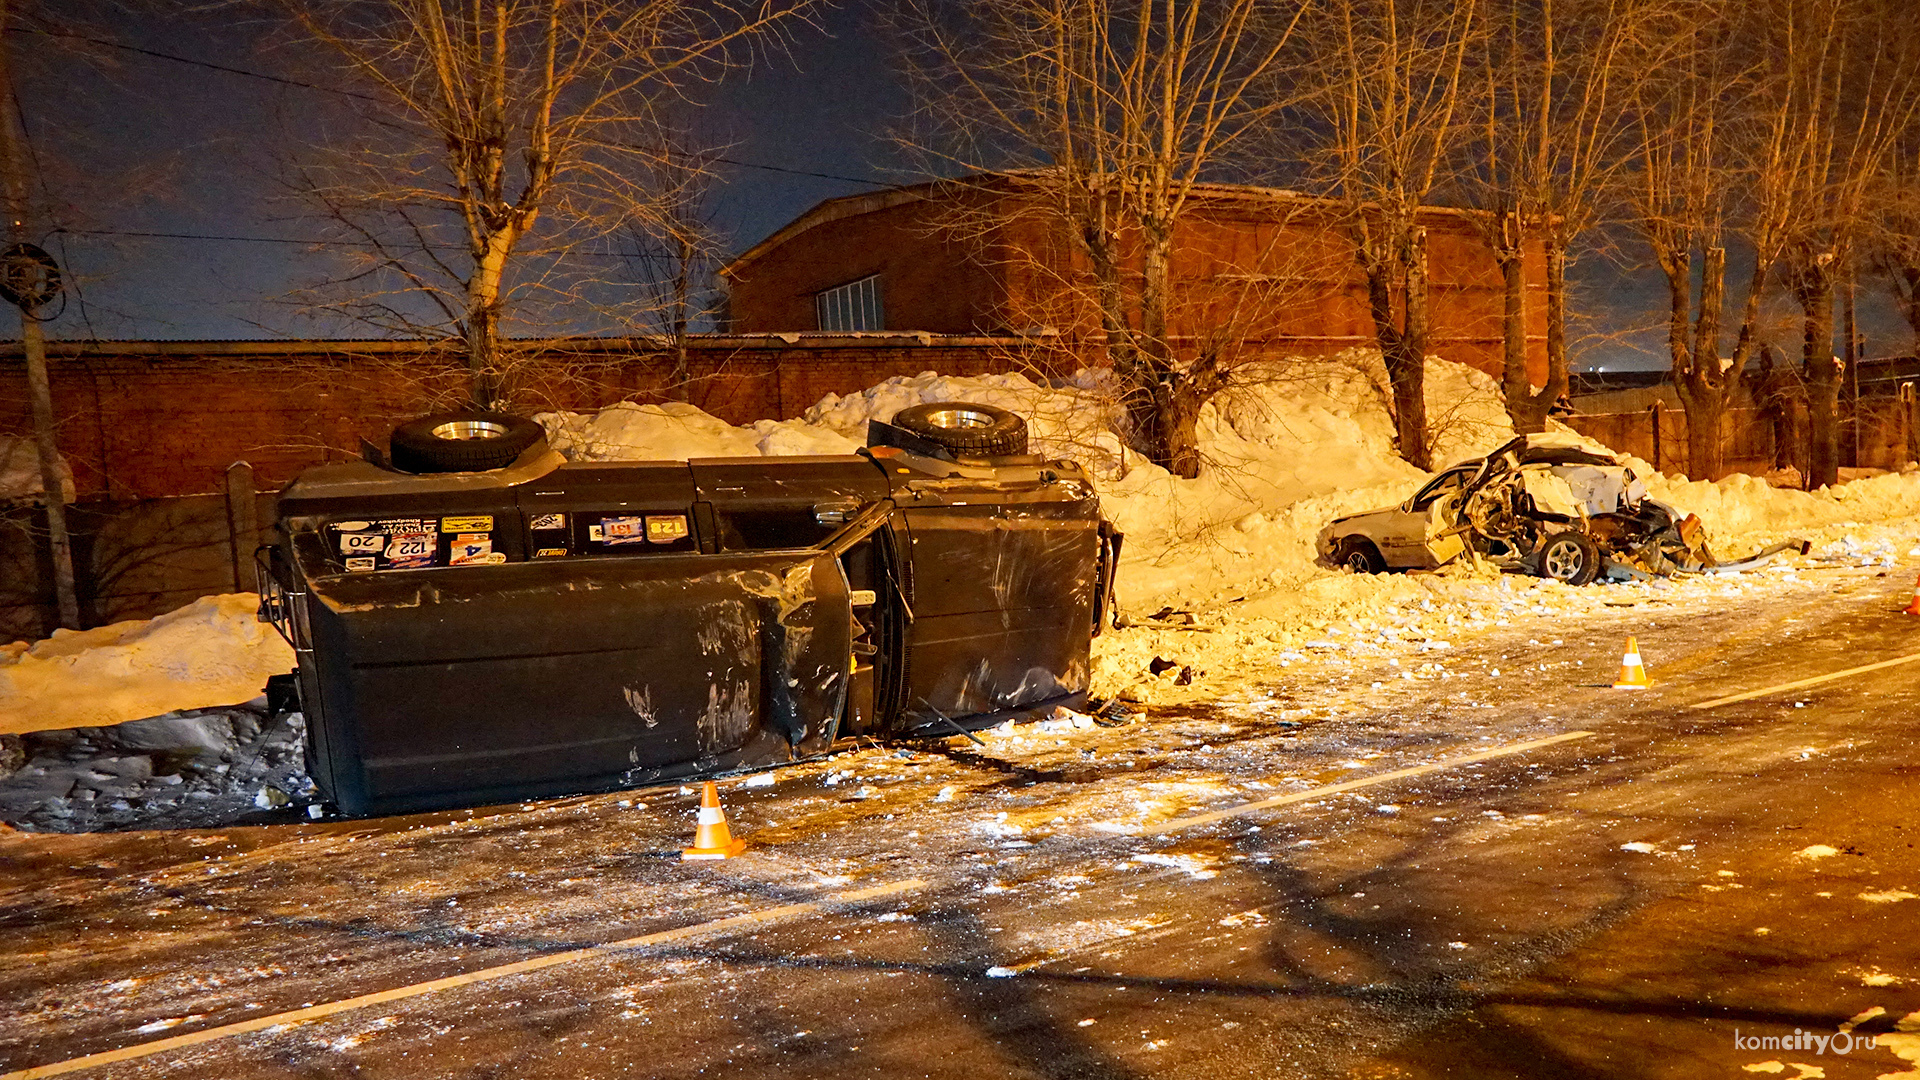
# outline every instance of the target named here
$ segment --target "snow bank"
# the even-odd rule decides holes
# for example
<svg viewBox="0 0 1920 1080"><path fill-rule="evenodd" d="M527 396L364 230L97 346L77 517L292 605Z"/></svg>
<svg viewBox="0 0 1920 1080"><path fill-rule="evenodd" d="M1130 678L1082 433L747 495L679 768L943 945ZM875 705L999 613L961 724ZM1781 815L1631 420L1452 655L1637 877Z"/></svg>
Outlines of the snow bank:
<svg viewBox="0 0 1920 1080"><path fill-rule="evenodd" d="M1770 486L1761 478L1737 473L1717 482L1689 481L1683 476L1651 475L1647 484L1654 498L1699 515L1718 549L1727 545L1737 550L1745 538L1883 521L1920 513L1920 472L1883 474L1812 492ZM1640 472L1651 473L1641 462Z"/></svg>
<svg viewBox="0 0 1920 1080"><path fill-rule="evenodd" d="M209 596L155 619L122 622L84 631L61 630L41 642L0 646L0 733L109 725L171 712L247 701L261 694L268 676L293 669L292 651L271 627L254 621L257 598L252 593Z"/></svg>

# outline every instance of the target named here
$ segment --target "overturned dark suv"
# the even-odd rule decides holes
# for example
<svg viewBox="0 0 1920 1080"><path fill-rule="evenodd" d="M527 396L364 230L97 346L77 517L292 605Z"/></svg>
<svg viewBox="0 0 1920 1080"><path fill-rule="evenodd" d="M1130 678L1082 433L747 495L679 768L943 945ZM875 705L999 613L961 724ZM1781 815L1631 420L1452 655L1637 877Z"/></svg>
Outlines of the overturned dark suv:
<svg viewBox="0 0 1920 1080"><path fill-rule="evenodd" d="M502 413L434 416L397 428L387 454L307 470L281 494L278 540L262 551L263 613L295 645L298 668L279 688L283 704L305 711L310 772L323 797L345 814L393 813L615 788L771 766L823 753L840 737L940 735L1086 699L1091 637L1105 620L1120 543L1079 466L1026 454L1026 424L1016 415L980 404L921 404L870 428L869 445L856 455L571 464L548 448L538 424Z"/></svg>

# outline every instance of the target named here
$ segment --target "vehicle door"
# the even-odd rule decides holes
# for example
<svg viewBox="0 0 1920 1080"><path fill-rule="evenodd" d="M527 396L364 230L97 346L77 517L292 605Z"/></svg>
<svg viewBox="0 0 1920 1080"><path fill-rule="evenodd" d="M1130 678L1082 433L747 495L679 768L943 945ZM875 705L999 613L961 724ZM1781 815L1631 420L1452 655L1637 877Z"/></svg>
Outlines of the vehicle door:
<svg viewBox="0 0 1920 1080"><path fill-rule="evenodd" d="M1433 567L1458 554L1460 542L1446 535L1453 525L1450 509L1474 472L1474 468L1453 468L1438 475L1390 515L1383 531L1381 550L1388 564L1395 567Z"/></svg>

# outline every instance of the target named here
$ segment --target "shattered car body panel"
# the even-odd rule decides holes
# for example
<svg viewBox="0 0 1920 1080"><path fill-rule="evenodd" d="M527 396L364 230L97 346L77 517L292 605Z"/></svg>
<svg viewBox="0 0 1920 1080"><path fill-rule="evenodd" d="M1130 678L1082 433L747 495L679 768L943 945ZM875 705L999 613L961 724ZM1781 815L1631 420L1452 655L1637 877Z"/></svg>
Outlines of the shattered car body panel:
<svg viewBox="0 0 1920 1080"><path fill-rule="evenodd" d="M861 456L584 464L532 461L488 474L403 475L366 463L316 467L281 496L281 542L266 551L264 609L296 646L299 701L309 720L309 770L324 797L347 814L388 813L600 790L777 765L821 754L847 734L880 737L985 726L1013 713L1085 701L1092 636L1109 605L1119 538L1100 517L1092 487L1075 465L1029 459L954 463L877 446Z"/></svg>
<svg viewBox="0 0 1920 1080"><path fill-rule="evenodd" d="M1583 584L1602 573L1617 579L1746 568L1803 542L1787 541L1738 563L1722 563L1712 554L1699 519L1649 497L1645 485L1622 460L1557 435L1525 435L1508 442L1485 458L1456 465L1440 473L1404 504L1336 519L1321 531L1315 545L1321 559L1358 568L1433 568L1465 555L1505 570L1537 574Z"/></svg>

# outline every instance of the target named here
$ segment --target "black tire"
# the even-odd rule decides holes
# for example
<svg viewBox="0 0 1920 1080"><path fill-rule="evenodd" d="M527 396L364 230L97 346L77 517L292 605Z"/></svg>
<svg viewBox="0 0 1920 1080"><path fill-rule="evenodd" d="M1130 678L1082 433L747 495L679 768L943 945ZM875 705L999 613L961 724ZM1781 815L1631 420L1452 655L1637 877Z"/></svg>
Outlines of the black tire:
<svg viewBox="0 0 1920 1080"><path fill-rule="evenodd" d="M961 402L921 403L902 410L891 419L892 425L939 445L956 455L979 457L993 457L1026 454L1028 446L1027 422L1015 413L989 405Z"/></svg>
<svg viewBox="0 0 1920 1080"><path fill-rule="evenodd" d="M431 415L401 425L392 432L389 457L395 468L415 474L489 470L506 467L532 447L545 441L544 429L532 419L501 413L469 411Z"/></svg>
<svg viewBox="0 0 1920 1080"><path fill-rule="evenodd" d="M1536 573L1541 577L1560 581L1568 585L1583 586L1592 582L1599 575L1601 558L1593 540L1580 531L1566 530L1548 536L1541 544L1536 561Z"/></svg>
<svg viewBox="0 0 1920 1080"><path fill-rule="evenodd" d="M1349 537L1340 541L1335 550L1333 561L1354 573L1378 574L1386 570L1385 562L1375 545L1365 539Z"/></svg>

